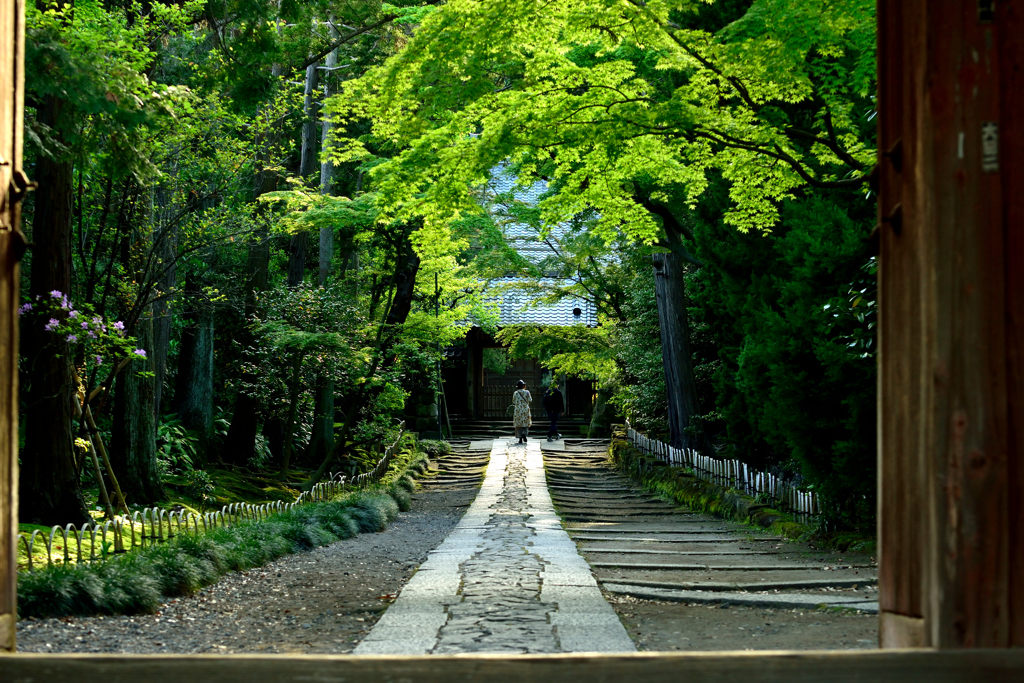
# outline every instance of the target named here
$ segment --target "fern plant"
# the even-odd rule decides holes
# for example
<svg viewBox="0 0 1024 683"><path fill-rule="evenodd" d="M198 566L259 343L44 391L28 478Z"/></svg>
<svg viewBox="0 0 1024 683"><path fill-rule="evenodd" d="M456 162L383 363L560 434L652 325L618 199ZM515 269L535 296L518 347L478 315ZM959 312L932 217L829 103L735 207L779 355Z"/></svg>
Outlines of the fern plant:
<svg viewBox="0 0 1024 683"><path fill-rule="evenodd" d="M177 416L172 414L163 418L157 427L157 458L162 474L179 474L188 472L193 470L195 461L198 456L198 435L184 427L181 421Z"/></svg>

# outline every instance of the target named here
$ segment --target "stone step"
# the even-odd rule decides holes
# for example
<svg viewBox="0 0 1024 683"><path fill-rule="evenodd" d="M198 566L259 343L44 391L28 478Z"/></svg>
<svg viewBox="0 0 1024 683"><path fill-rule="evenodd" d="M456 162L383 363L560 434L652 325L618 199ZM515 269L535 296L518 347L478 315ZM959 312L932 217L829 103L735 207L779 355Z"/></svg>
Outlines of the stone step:
<svg viewBox="0 0 1024 683"><path fill-rule="evenodd" d="M722 604L781 609L815 609L821 607L843 608L869 613L877 613L879 609L878 602L855 596L836 597L826 594L761 594L720 592L716 593L709 593L698 590L691 591L644 587L633 585L608 583L603 585L606 591L650 600L673 601L701 604Z"/></svg>
<svg viewBox="0 0 1024 683"><path fill-rule="evenodd" d="M707 557L737 555L778 555L785 553L779 550L752 550L732 549L710 548L706 550L666 550L644 549L612 548L607 549L588 547L579 548L581 553L588 554L648 555L689 556L700 556Z"/></svg>
<svg viewBox="0 0 1024 683"><path fill-rule="evenodd" d="M716 591L728 591L809 590L845 589L877 585L877 578L867 577L851 579L810 579L783 581L765 581L755 582L733 581L729 582L701 581L668 582L646 581L638 579L630 580L628 584L638 586L687 590ZM613 581L608 579L608 583L625 583L625 580Z"/></svg>
<svg viewBox="0 0 1024 683"><path fill-rule="evenodd" d="M708 571L756 572L771 571L805 571L809 570L824 571L824 566L813 566L803 563L781 564L748 564L742 565L694 563L651 563L623 561L619 562L609 561L590 562L593 568L610 568L644 570ZM870 564L845 567L850 569L859 568L870 568Z"/></svg>
<svg viewBox="0 0 1024 683"><path fill-rule="evenodd" d="M685 536L664 537L660 538L648 536L641 537L604 536L588 534L576 534L573 529L567 529L571 536L578 541L601 541L617 543L624 542L632 542L658 544L693 543L742 543L754 541L779 541L777 537L762 537L746 538L738 536L730 536L722 535L722 530L695 531Z"/></svg>

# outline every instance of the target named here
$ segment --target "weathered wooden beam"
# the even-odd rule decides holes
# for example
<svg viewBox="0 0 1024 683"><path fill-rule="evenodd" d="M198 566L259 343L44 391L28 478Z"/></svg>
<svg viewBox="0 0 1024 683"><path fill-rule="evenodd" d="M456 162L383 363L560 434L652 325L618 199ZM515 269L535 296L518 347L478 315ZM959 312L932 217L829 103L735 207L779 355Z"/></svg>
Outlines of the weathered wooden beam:
<svg viewBox="0 0 1024 683"><path fill-rule="evenodd" d="M15 642L17 569L16 570L18 443L18 347L19 263L25 244L20 228L20 200L27 188L27 180L22 172L21 163L23 143L23 97L24 11L23 0L0 0L0 285L0 651L14 650Z"/></svg>
<svg viewBox="0 0 1024 683"><path fill-rule="evenodd" d="M583 680L594 683L630 680L700 683L795 683L846 682L897 683L916 680L938 683L968 682L1018 683L1024 673L1024 649L956 651L904 650L845 652L783 652L645 653L630 655L483 655L450 657L432 656L297 656L275 655L232 656L92 655L0 655L0 679L8 683L35 683L46 680L72 680L78 683L169 683L176 682L233 683L302 681L371 683L407 681L446 683L469 681L504 683Z"/></svg>
<svg viewBox="0 0 1024 683"><path fill-rule="evenodd" d="M1021 454L1024 443L1024 384L1020 365L1024 344L1024 209L1020 206L1024 175L1022 76L1024 57L1020 3L967 0L879 0L879 307L879 502L881 639L883 646L1000 647L1024 644L1024 575Z"/></svg>

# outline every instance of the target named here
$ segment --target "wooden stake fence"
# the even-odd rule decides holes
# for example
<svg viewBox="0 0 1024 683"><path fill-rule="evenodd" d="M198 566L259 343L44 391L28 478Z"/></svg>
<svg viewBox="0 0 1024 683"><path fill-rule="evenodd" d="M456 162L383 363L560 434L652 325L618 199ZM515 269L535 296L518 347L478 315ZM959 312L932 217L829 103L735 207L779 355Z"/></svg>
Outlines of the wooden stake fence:
<svg viewBox="0 0 1024 683"><path fill-rule="evenodd" d="M188 511L173 511L160 508L145 508L126 515L119 515L103 523L86 523L80 529L75 525L53 526L49 532L35 530L30 533L18 532L18 544L25 549L27 560L26 570L34 571L33 552L38 538L42 539L46 550L48 567L58 563L102 561L112 556L164 542L184 533L197 533L250 521L262 521L275 514L287 511L308 503L329 501L344 491L348 482L344 475L331 473L328 479L303 492L291 503L277 502L259 505L240 503L229 504L216 511L198 514ZM350 484L360 487L380 479L390 466L404 431L404 423L397 439L387 448L373 469L353 477ZM69 547L69 542L77 546L73 552Z"/></svg>
<svg viewBox="0 0 1024 683"><path fill-rule="evenodd" d="M735 489L752 496L759 496L771 501L772 505L791 512L804 521L821 512L816 492L800 490L793 484L767 472L754 470L738 459L716 459L702 454L692 449L677 449L663 442L649 438L627 425L627 438L637 449L670 465L689 469L700 479L722 486Z"/></svg>

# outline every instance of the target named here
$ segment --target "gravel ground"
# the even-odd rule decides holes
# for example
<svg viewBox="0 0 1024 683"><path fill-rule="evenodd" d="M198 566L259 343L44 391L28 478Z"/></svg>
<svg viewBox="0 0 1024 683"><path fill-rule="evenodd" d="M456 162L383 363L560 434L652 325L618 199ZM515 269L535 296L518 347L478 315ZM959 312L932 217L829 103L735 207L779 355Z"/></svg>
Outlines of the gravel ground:
<svg viewBox="0 0 1024 683"><path fill-rule="evenodd" d="M185 653L348 653L362 639L425 557L446 537L476 495L476 486L462 490L433 490L416 494L411 511L404 513L382 533L363 534L313 551L291 555L257 570L232 574L194 596L172 600L153 615L22 620L17 627L18 650L25 652Z"/></svg>
<svg viewBox="0 0 1024 683"><path fill-rule="evenodd" d="M769 609L749 607L691 604L647 600L606 593L606 597L618 614L639 651L781 650L873 649L878 647L877 616L850 611Z"/></svg>
<svg viewBox="0 0 1024 683"><path fill-rule="evenodd" d="M446 538L476 495L479 481L475 472L463 474L443 473L415 495L411 512L403 513L382 533L361 535L320 549L289 556L257 570L229 575L197 595L168 602L153 616L26 619L18 624L18 650L25 652L169 653L263 653L348 654L362 640L426 556ZM727 608L647 600L605 593L640 651L677 651L771 649L864 649L877 647L877 616L818 610L778 610L732 606Z"/></svg>

